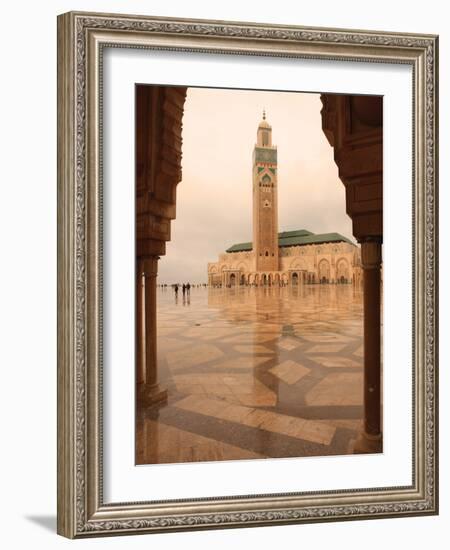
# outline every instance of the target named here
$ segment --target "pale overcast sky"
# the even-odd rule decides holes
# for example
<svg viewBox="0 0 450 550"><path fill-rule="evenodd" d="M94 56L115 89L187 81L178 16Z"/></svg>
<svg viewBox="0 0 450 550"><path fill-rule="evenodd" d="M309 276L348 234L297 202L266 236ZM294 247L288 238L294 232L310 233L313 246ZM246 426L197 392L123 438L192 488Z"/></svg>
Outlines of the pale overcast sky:
<svg viewBox="0 0 450 550"><path fill-rule="evenodd" d="M351 222L345 211L345 191L343 183L339 180L332 149L322 132L320 111L322 107L319 94L188 88L183 121L183 178L177 189L177 217L172 222L171 241L167 243L167 253L159 262L159 283L186 282L207 282L207 262L217 260L218 255L233 244L252 240L252 154L256 139L257 128L265 107L268 121L272 127L273 144L278 146L278 177L279 231L307 229L315 233L337 232L352 239Z"/></svg>

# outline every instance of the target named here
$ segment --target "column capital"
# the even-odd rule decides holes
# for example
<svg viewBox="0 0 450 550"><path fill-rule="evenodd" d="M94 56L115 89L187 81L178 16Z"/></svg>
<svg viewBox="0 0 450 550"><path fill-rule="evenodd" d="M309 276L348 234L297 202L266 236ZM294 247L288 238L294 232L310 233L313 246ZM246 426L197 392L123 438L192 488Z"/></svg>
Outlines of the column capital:
<svg viewBox="0 0 450 550"><path fill-rule="evenodd" d="M381 239L370 238L362 241L360 241L361 247L361 262L363 269L380 269L381 264L382 260L382 243Z"/></svg>
<svg viewBox="0 0 450 550"><path fill-rule="evenodd" d="M158 256L147 256L138 258L137 263L137 273L142 275L145 277L156 277L158 272L158 260L161 258Z"/></svg>

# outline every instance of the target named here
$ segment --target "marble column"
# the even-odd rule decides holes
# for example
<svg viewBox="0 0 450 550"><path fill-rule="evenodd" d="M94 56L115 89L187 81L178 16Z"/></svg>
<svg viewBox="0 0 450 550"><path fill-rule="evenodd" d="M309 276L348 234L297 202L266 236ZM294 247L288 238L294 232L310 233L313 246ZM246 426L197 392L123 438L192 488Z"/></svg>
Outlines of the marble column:
<svg viewBox="0 0 450 550"><path fill-rule="evenodd" d="M138 343L137 348L138 392L138 398L144 405L162 404L167 401L167 391L159 386L157 374L157 351L156 284L158 257L153 256L144 258L139 258L137 264L137 291L136 302Z"/></svg>
<svg viewBox="0 0 450 550"><path fill-rule="evenodd" d="M381 249L381 239L372 238L361 242L361 256L364 279L364 408L364 432L355 445L355 452L380 452L382 448L381 403L381 286L381 277L380 279L382 256Z"/></svg>

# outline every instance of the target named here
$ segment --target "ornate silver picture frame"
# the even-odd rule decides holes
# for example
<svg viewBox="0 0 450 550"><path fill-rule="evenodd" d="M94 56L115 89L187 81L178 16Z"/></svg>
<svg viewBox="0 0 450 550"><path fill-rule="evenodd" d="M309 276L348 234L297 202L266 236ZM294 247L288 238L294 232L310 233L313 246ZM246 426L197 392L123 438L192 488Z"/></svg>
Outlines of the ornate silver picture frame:
<svg viewBox="0 0 450 550"><path fill-rule="evenodd" d="M437 192L438 36L227 22L145 17L139 16L69 12L58 17L58 533L69 538L158 532L425 515L438 514L438 361ZM412 201L413 297L411 354L413 367L411 388L413 409L410 421L412 435L411 484L398 486L347 488L314 491L190 498L154 499L150 490L146 501L105 502L103 426L103 273L103 56L107 48L192 52L202 55L239 55L353 62L403 64L412 68L412 169L411 194L404 199ZM339 137L335 131L343 105L324 99L323 128L334 151L339 169ZM369 239L366 254L370 256L378 241ZM134 364L129 364L130 371L134 377Z"/></svg>

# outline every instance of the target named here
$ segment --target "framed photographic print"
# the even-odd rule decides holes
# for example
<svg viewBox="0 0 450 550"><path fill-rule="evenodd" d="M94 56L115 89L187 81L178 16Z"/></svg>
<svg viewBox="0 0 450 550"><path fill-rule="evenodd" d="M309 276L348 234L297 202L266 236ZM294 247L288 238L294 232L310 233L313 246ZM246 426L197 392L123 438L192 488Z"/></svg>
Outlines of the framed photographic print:
<svg viewBox="0 0 450 550"><path fill-rule="evenodd" d="M437 36L70 12L58 17L58 312L58 533L75 537L437 514Z"/></svg>

